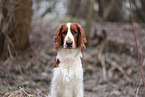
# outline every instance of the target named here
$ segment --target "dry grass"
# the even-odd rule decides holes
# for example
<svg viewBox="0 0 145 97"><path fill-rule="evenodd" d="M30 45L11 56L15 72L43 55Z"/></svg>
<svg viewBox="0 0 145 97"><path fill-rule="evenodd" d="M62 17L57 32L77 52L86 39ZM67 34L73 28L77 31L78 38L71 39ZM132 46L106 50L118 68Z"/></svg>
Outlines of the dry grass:
<svg viewBox="0 0 145 97"><path fill-rule="evenodd" d="M13 92L8 92L3 95L6 97L35 97L32 95L27 93L24 89L24 88L19 87L19 90L17 90Z"/></svg>

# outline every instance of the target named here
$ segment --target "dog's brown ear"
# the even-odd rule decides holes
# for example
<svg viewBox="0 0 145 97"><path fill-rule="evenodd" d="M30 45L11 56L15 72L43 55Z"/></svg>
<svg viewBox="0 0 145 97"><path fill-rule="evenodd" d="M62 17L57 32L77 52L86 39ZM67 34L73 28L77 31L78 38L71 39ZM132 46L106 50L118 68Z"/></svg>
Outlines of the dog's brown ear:
<svg viewBox="0 0 145 97"><path fill-rule="evenodd" d="M61 24L57 29L55 33L55 35L53 39L54 45L53 51L54 51L58 50L61 45L61 33L60 33L62 29L62 25L64 24Z"/></svg>
<svg viewBox="0 0 145 97"><path fill-rule="evenodd" d="M82 50L82 53L86 47L84 43L86 43L87 42L86 37L84 33L84 31L82 27L81 28L81 24L80 26L77 22L76 24L78 28L79 33L79 37L78 42Z"/></svg>

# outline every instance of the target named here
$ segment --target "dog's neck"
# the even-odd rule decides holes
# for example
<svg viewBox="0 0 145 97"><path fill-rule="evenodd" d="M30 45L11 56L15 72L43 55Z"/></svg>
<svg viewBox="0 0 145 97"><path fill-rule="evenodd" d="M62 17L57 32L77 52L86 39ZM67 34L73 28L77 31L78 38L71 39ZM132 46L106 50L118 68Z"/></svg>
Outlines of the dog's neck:
<svg viewBox="0 0 145 97"><path fill-rule="evenodd" d="M71 58L70 57L74 58L78 57L82 57L81 49L79 48L71 49L67 49L61 48L58 50L58 54L57 55L61 56L63 58L69 58L67 57Z"/></svg>
<svg viewBox="0 0 145 97"><path fill-rule="evenodd" d="M61 63L64 63L61 65L68 67L74 67L74 65L82 64L81 63L81 59L82 55L81 50L80 48L71 49L67 49L61 48L58 50L57 57L55 58L59 59Z"/></svg>

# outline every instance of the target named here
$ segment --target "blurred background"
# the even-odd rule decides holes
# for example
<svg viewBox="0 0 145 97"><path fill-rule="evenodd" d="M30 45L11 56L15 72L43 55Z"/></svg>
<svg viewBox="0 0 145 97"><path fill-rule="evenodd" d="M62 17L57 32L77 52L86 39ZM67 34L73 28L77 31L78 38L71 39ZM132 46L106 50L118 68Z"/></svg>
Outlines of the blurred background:
<svg viewBox="0 0 145 97"><path fill-rule="evenodd" d="M76 22L82 25L83 27L88 41L86 45L87 47L83 54L84 82L85 93L85 97L145 97L145 89L143 85L139 68L136 49L133 28L131 23L131 19L129 5L129 0L0 0L0 97L24 97L28 96L37 97L44 97L48 95L50 90L51 74L55 61L56 52L52 51L54 45L53 42L53 37L57 28L61 23L72 22ZM145 72L145 4L145 0L131 0L131 2L137 36L138 47L140 55L143 72Z"/></svg>

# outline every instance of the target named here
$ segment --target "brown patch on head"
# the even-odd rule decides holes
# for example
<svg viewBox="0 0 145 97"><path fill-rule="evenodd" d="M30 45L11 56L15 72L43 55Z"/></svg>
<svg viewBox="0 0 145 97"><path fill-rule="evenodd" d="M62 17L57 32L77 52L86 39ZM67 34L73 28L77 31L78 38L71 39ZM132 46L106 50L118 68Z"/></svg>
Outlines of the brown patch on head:
<svg viewBox="0 0 145 97"><path fill-rule="evenodd" d="M57 29L55 33L55 35L53 39L53 41L55 44L53 50L54 51L58 50L61 45L63 45L65 35L67 34L67 30L68 30L66 26L66 24L61 24Z"/></svg>
<svg viewBox="0 0 145 97"><path fill-rule="evenodd" d="M87 42L86 37L84 33L83 28L77 23L71 23L70 29L73 36L74 36L75 45L74 49L75 48L79 46L81 47L82 51L83 52L86 47L84 43L86 43ZM60 46L64 44L64 39L67 34L68 30L67 26L65 25L67 24L61 24L57 29L57 30L53 39L53 41L55 44L53 51L54 51L58 50Z"/></svg>
<svg viewBox="0 0 145 97"><path fill-rule="evenodd" d="M72 23L70 27L71 32L74 37L75 45L75 47L78 47L79 46L78 41L79 37L79 33L77 25L74 23Z"/></svg>
<svg viewBox="0 0 145 97"><path fill-rule="evenodd" d="M83 52L86 47L84 43L86 43L87 42L86 37L84 33L83 28L77 23L72 23L71 26L71 28L76 29L74 30L78 33L77 36L74 37L78 38L74 40L78 42L76 42L77 44L77 45L81 47L82 51ZM72 30L72 32L73 32L73 31Z"/></svg>
<svg viewBox="0 0 145 97"><path fill-rule="evenodd" d="M55 68L59 67L60 61L58 58L55 63L54 68Z"/></svg>

